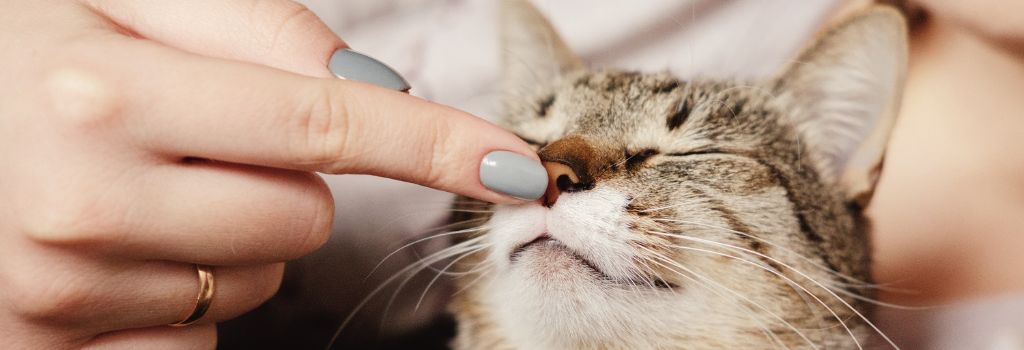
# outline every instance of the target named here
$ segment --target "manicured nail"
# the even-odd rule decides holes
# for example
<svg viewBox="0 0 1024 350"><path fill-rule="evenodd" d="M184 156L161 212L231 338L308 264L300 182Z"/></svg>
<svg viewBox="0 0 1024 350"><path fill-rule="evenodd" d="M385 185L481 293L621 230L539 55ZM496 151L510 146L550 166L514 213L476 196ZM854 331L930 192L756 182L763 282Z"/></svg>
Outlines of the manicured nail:
<svg viewBox="0 0 1024 350"><path fill-rule="evenodd" d="M386 88L405 92L410 89L408 82L399 74L396 71L385 64L373 58L350 49L344 48L336 51L332 56L328 65L329 70L338 78L360 81Z"/></svg>
<svg viewBox="0 0 1024 350"><path fill-rule="evenodd" d="M490 189L519 199L530 200L535 200L544 195L547 186L548 178L545 168L539 162L516 153L505 151L493 151L483 158L480 169L480 179L483 185Z"/></svg>

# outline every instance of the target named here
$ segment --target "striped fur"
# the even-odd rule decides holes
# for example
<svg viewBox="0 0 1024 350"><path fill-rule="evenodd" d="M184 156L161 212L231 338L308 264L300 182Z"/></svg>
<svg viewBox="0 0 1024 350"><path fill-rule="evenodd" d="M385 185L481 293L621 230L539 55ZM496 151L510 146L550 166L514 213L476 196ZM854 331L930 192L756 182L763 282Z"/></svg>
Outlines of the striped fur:
<svg viewBox="0 0 1024 350"><path fill-rule="evenodd" d="M801 57L801 62L776 79L765 82L682 81L669 75L585 69L537 12L524 1L506 0L503 29L506 50L515 54L506 73L506 127L538 146L541 158L570 165L588 185L565 192L550 209L537 203L515 206L491 206L461 198L456 209L474 209L455 220L484 218L488 229L461 236L462 248L474 247L456 263L458 289L450 308L459 323L455 349L653 349L856 348L875 334L867 320L872 292L868 230L862 207L873 183L847 181L877 176L877 168L849 160L882 159L873 135L887 135L888 118L899 98L905 54L903 22L891 9L876 9L853 17L826 34ZM861 49L872 50L862 60L851 56ZM873 78L875 72L895 75Z"/></svg>

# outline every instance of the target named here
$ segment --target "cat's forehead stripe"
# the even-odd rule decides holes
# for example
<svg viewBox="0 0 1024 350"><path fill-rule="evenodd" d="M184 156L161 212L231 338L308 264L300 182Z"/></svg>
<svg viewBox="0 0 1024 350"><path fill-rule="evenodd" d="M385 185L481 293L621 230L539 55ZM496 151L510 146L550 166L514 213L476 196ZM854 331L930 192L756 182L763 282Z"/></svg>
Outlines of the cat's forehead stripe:
<svg viewBox="0 0 1024 350"><path fill-rule="evenodd" d="M690 114L691 110L689 99L684 97L678 104L675 112L670 115L667 121L667 127L670 132L680 127Z"/></svg>

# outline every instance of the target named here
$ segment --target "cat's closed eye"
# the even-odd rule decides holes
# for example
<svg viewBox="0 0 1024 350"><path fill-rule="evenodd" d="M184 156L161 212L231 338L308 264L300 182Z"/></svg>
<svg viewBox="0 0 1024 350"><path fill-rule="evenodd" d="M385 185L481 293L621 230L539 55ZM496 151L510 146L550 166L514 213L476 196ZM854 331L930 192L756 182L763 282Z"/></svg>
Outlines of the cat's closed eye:
<svg viewBox="0 0 1024 350"><path fill-rule="evenodd" d="M664 156L673 157L684 157L697 155L716 154L729 154L729 153L716 149L703 149L701 150L696 150L680 152L674 152L664 153Z"/></svg>

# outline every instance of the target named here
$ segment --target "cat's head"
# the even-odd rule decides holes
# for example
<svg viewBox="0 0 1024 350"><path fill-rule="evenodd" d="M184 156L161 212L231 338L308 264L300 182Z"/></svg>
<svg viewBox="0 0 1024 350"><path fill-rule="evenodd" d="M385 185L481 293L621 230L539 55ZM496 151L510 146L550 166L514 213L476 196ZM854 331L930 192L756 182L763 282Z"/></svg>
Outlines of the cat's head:
<svg viewBox="0 0 1024 350"><path fill-rule="evenodd" d="M872 331L860 317L870 296L869 249L862 208L870 197L900 95L906 58L905 26L898 12L880 8L858 14L826 32L775 80L749 83L676 79L672 75L586 69L537 10L523 0L504 0L502 28L506 127L535 144L553 176L544 200L517 206L496 206L464 216L481 227L458 244L468 255L458 262L460 291L451 306L459 323L458 348L768 348L774 343L794 348L852 346ZM479 204L467 204L461 209L480 209Z"/></svg>

